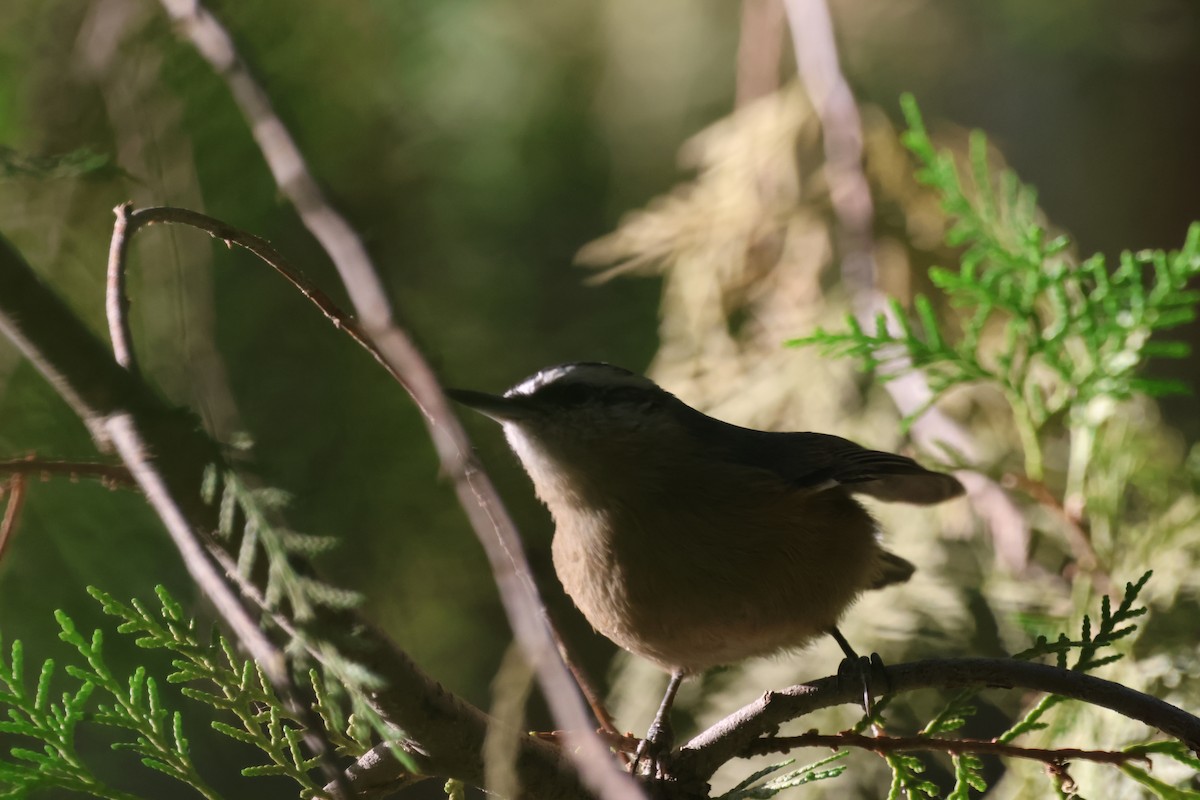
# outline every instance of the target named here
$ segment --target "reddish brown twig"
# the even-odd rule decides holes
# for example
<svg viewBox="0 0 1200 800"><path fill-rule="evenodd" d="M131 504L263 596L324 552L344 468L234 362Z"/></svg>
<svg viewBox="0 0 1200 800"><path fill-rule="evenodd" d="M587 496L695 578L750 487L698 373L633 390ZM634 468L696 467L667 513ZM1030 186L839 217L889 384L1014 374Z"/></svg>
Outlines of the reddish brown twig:
<svg viewBox="0 0 1200 800"><path fill-rule="evenodd" d="M258 236L242 231L214 218L192 210L170 207L151 207L133 210L128 202L113 209L119 221L114 227L114 241L113 252L124 252L116 244L118 234L125 239L132 237L140 228L156 224L181 224L201 230L229 246L236 245L247 250L271 267L317 307L335 327L343 331L362 347L402 385L411 391L404 378L389 362L355 319L345 312L325 293L296 269L266 240ZM110 331L124 329L124 325L110 319ZM120 308L118 304L110 302L109 308Z"/></svg>
<svg viewBox="0 0 1200 800"><path fill-rule="evenodd" d="M623 755L629 756L635 753L643 739L631 734L600 729L596 732L608 746L616 752ZM530 736L562 746L567 742L566 731L534 731L529 733ZM625 759L627 763L632 759Z"/></svg>
<svg viewBox="0 0 1200 800"><path fill-rule="evenodd" d="M1151 759L1144 755L1115 751L1066 748L1045 749L1024 747L987 740L948 739L920 736L867 736L849 731L836 734L822 734L812 731L796 736L763 738L750 745L745 752L746 756L758 755L804 747L828 747L835 750L845 747L869 750L882 755L899 752L918 751L934 751L957 755L966 753L1036 760L1051 764L1061 764L1068 761L1080 760L1117 765L1138 761L1149 764Z"/></svg>
<svg viewBox="0 0 1200 800"><path fill-rule="evenodd" d="M1008 489L1018 489L1059 518L1062 523L1067 543L1074 555L1076 566L1089 574L1095 582L1098 590L1104 594L1113 594L1115 590L1111 577L1095 550L1092 542L1090 528L1084 517L1067 509L1044 483L1022 474L1009 472L1002 477L1001 485Z"/></svg>
<svg viewBox="0 0 1200 800"><path fill-rule="evenodd" d="M116 486L133 487L135 483L127 468L123 465L98 462L81 462L65 460L47 460L31 455L23 458L0 460L0 474L36 476L46 479L50 477L66 477L71 480L90 478L99 480L102 484L111 488Z"/></svg>
<svg viewBox="0 0 1200 800"><path fill-rule="evenodd" d="M12 536L24 502L27 480L26 476L20 473L13 473L4 487L0 491L0 495L7 494L7 501L4 508L4 514L0 524L0 559L2 559L6 548Z"/></svg>
<svg viewBox="0 0 1200 800"><path fill-rule="evenodd" d="M547 614L547 623L560 655L580 689L599 726L599 732L603 738L614 737L622 738L626 736L617 727L589 677L575 661L558 628L551 617ZM627 763L626 754L618 748L617 753L623 763Z"/></svg>
<svg viewBox="0 0 1200 800"><path fill-rule="evenodd" d="M0 497L7 493L8 497L0 524L0 560L2 558L15 530L24 501L29 480L34 476L45 480L53 476L64 476L76 481L81 477L95 478L110 488L118 486L133 486L134 482L127 469L121 465L86 462L40 459L33 455L17 459L0 460L0 475L9 475L8 481L0 490Z"/></svg>

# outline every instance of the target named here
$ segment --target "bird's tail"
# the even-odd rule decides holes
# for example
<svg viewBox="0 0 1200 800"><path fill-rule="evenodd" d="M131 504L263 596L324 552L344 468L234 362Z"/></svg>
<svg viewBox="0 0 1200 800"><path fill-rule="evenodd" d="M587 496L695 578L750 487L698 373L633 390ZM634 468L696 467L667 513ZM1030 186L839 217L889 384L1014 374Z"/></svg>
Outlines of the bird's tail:
<svg viewBox="0 0 1200 800"><path fill-rule="evenodd" d="M915 566L905 559L886 550L879 550L876 573L870 588L879 589L894 584L907 582L915 571Z"/></svg>

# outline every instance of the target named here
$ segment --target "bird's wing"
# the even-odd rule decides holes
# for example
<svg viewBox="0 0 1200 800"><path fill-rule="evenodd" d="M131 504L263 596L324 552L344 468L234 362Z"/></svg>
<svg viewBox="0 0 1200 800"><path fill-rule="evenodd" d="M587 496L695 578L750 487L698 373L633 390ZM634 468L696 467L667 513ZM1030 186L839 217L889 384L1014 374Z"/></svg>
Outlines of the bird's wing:
<svg viewBox="0 0 1200 800"><path fill-rule="evenodd" d="M853 493L865 494L887 502L902 502L925 505L937 503L962 494L965 488L953 476L928 470L909 458L901 455L868 449L840 437L817 433L773 433L729 426L735 430L720 439L733 444L724 448L724 456L738 463L768 469L798 488L819 491L837 485Z"/></svg>

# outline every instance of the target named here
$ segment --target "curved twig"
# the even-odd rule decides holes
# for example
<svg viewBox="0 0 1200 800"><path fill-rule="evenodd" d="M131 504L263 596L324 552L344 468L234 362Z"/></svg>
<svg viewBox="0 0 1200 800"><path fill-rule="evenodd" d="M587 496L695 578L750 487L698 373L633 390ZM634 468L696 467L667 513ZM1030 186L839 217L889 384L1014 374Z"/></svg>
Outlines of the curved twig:
<svg viewBox="0 0 1200 800"><path fill-rule="evenodd" d="M222 461L219 447L202 431L194 417L171 408L141 380L116 364L107 349L68 307L41 282L17 252L0 235L0 336L8 337L83 420L98 443L111 446L115 428L120 437L133 423L138 430L124 442L160 494L159 503L181 513L196 538L215 548L211 533L219 528L218 507L204 501L198 489L206 468ZM338 613L321 607L312 626L387 683L370 697L383 716L417 738L428 754L430 774L453 777L475 785L483 785L482 744L491 721L478 709L442 688L364 618L351 612ZM523 790L520 800L579 800L586 792L560 749L530 737L522 737L518 762Z"/></svg>
<svg viewBox="0 0 1200 800"><path fill-rule="evenodd" d="M205 553L219 561L220 550L191 529L189 521L148 456L146 445L132 415L114 414L105 419L105 432L173 538L191 574L282 697L303 724L305 741L320 761L321 768L331 782L348 791L347 779L334 759L334 749L291 677L285 653L262 631ZM115 220L107 268L106 309L115 361L133 374L137 373L128 317L129 304L125 293L126 259L129 242L141 226L154 221L153 215L138 216L127 201L114 209ZM245 585L231 572L227 576L242 589L244 598L252 600L245 592Z"/></svg>
<svg viewBox="0 0 1200 800"><path fill-rule="evenodd" d="M519 535L488 476L473 462L471 444L449 405L433 371L408 334L397 323L375 267L356 232L326 199L285 125L274 110L269 97L241 59L229 33L198 0L161 0L166 12L229 87L281 191L295 207L303 223L318 240L340 274L363 329L421 411L444 472L452 480L459 499L485 551L511 627L537 677L544 696L559 725L575 732L571 755L585 782L607 800L642 797L642 793L629 776L619 771L592 726L582 698L547 629L545 607L534 584Z"/></svg>
<svg viewBox="0 0 1200 800"><path fill-rule="evenodd" d="M324 292L301 273L265 239L238 229L205 214L187 209L163 206L131 210L127 203L117 209L125 238L131 238L140 228L156 224L181 224L201 230L229 245L237 245L249 251L277 272L305 297L311 301L336 328L343 331L362 347L398 382L411 392L405 378L384 355L355 319L346 313ZM545 619L556 648L602 728L616 734L617 728L586 678L574 663L568 648L559 635L553 622L546 613Z"/></svg>
<svg viewBox="0 0 1200 800"><path fill-rule="evenodd" d="M133 210L128 203L117 207L118 223L123 229L124 238L129 239L141 228L156 224L182 224L205 232L228 245L237 245L249 251L271 267L317 307L335 327L344 331L357 343L369 352L389 374L411 392L402 373L394 368L364 330L360 323L341 309L330 297L301 273L265 239L238 229L210 216L192 210L166 206L150 207Z"/></svg>
<svg viewBox="0 0 1200 800"><path fill-rule="evenodd" d="M138 370L129 322L129 302L126 286L126 258L128 242L134 231L128 229L130 203L123 203L114 209L116 218L110 243L106 277L106 314L114 358L119 365L136 374Z"/></svg>
<svg viewBox="0 0 1200 800"><path fill-rule="evenodd" d="M1200 718L1157 698L1101 678L1048 665L1008 659L936 659L887 666L891 695L920 689L1017 688L1051 693L1101 706L1144 723L1184 742L1190 748L1200 754ZM682 778L708 779L724 762L750 751L756 740L774 733L779 725L825 707L861 702L861 688L832 676L777 692L770 692L720 721L682 747L672 764L674 772Z"/></svg>

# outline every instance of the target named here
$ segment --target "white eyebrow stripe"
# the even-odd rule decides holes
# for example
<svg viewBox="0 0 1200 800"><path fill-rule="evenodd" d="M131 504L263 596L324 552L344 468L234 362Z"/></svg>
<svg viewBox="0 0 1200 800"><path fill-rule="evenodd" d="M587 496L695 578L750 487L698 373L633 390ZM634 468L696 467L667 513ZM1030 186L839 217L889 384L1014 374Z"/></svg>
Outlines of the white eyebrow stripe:
<svg viewBox="0 0 1200 800"><path fill-rule="evenodd" d="M545 386L552 384L590 385L598 388L628 386L649 389L657 388L653 382L646 378L618 367L600 363L573 363L546 368L511 388L504 394L507 398L515 395L528 396L532 395Z"/></svg>
<svg viewBox="0 0 1200 800"><path fill-rule="evenodd" d="M547 384L556 382L570 374L574 365L563 365L542 370L513 387L506 392L504 396L519 395L531 395L538 389Z"/></svg>

